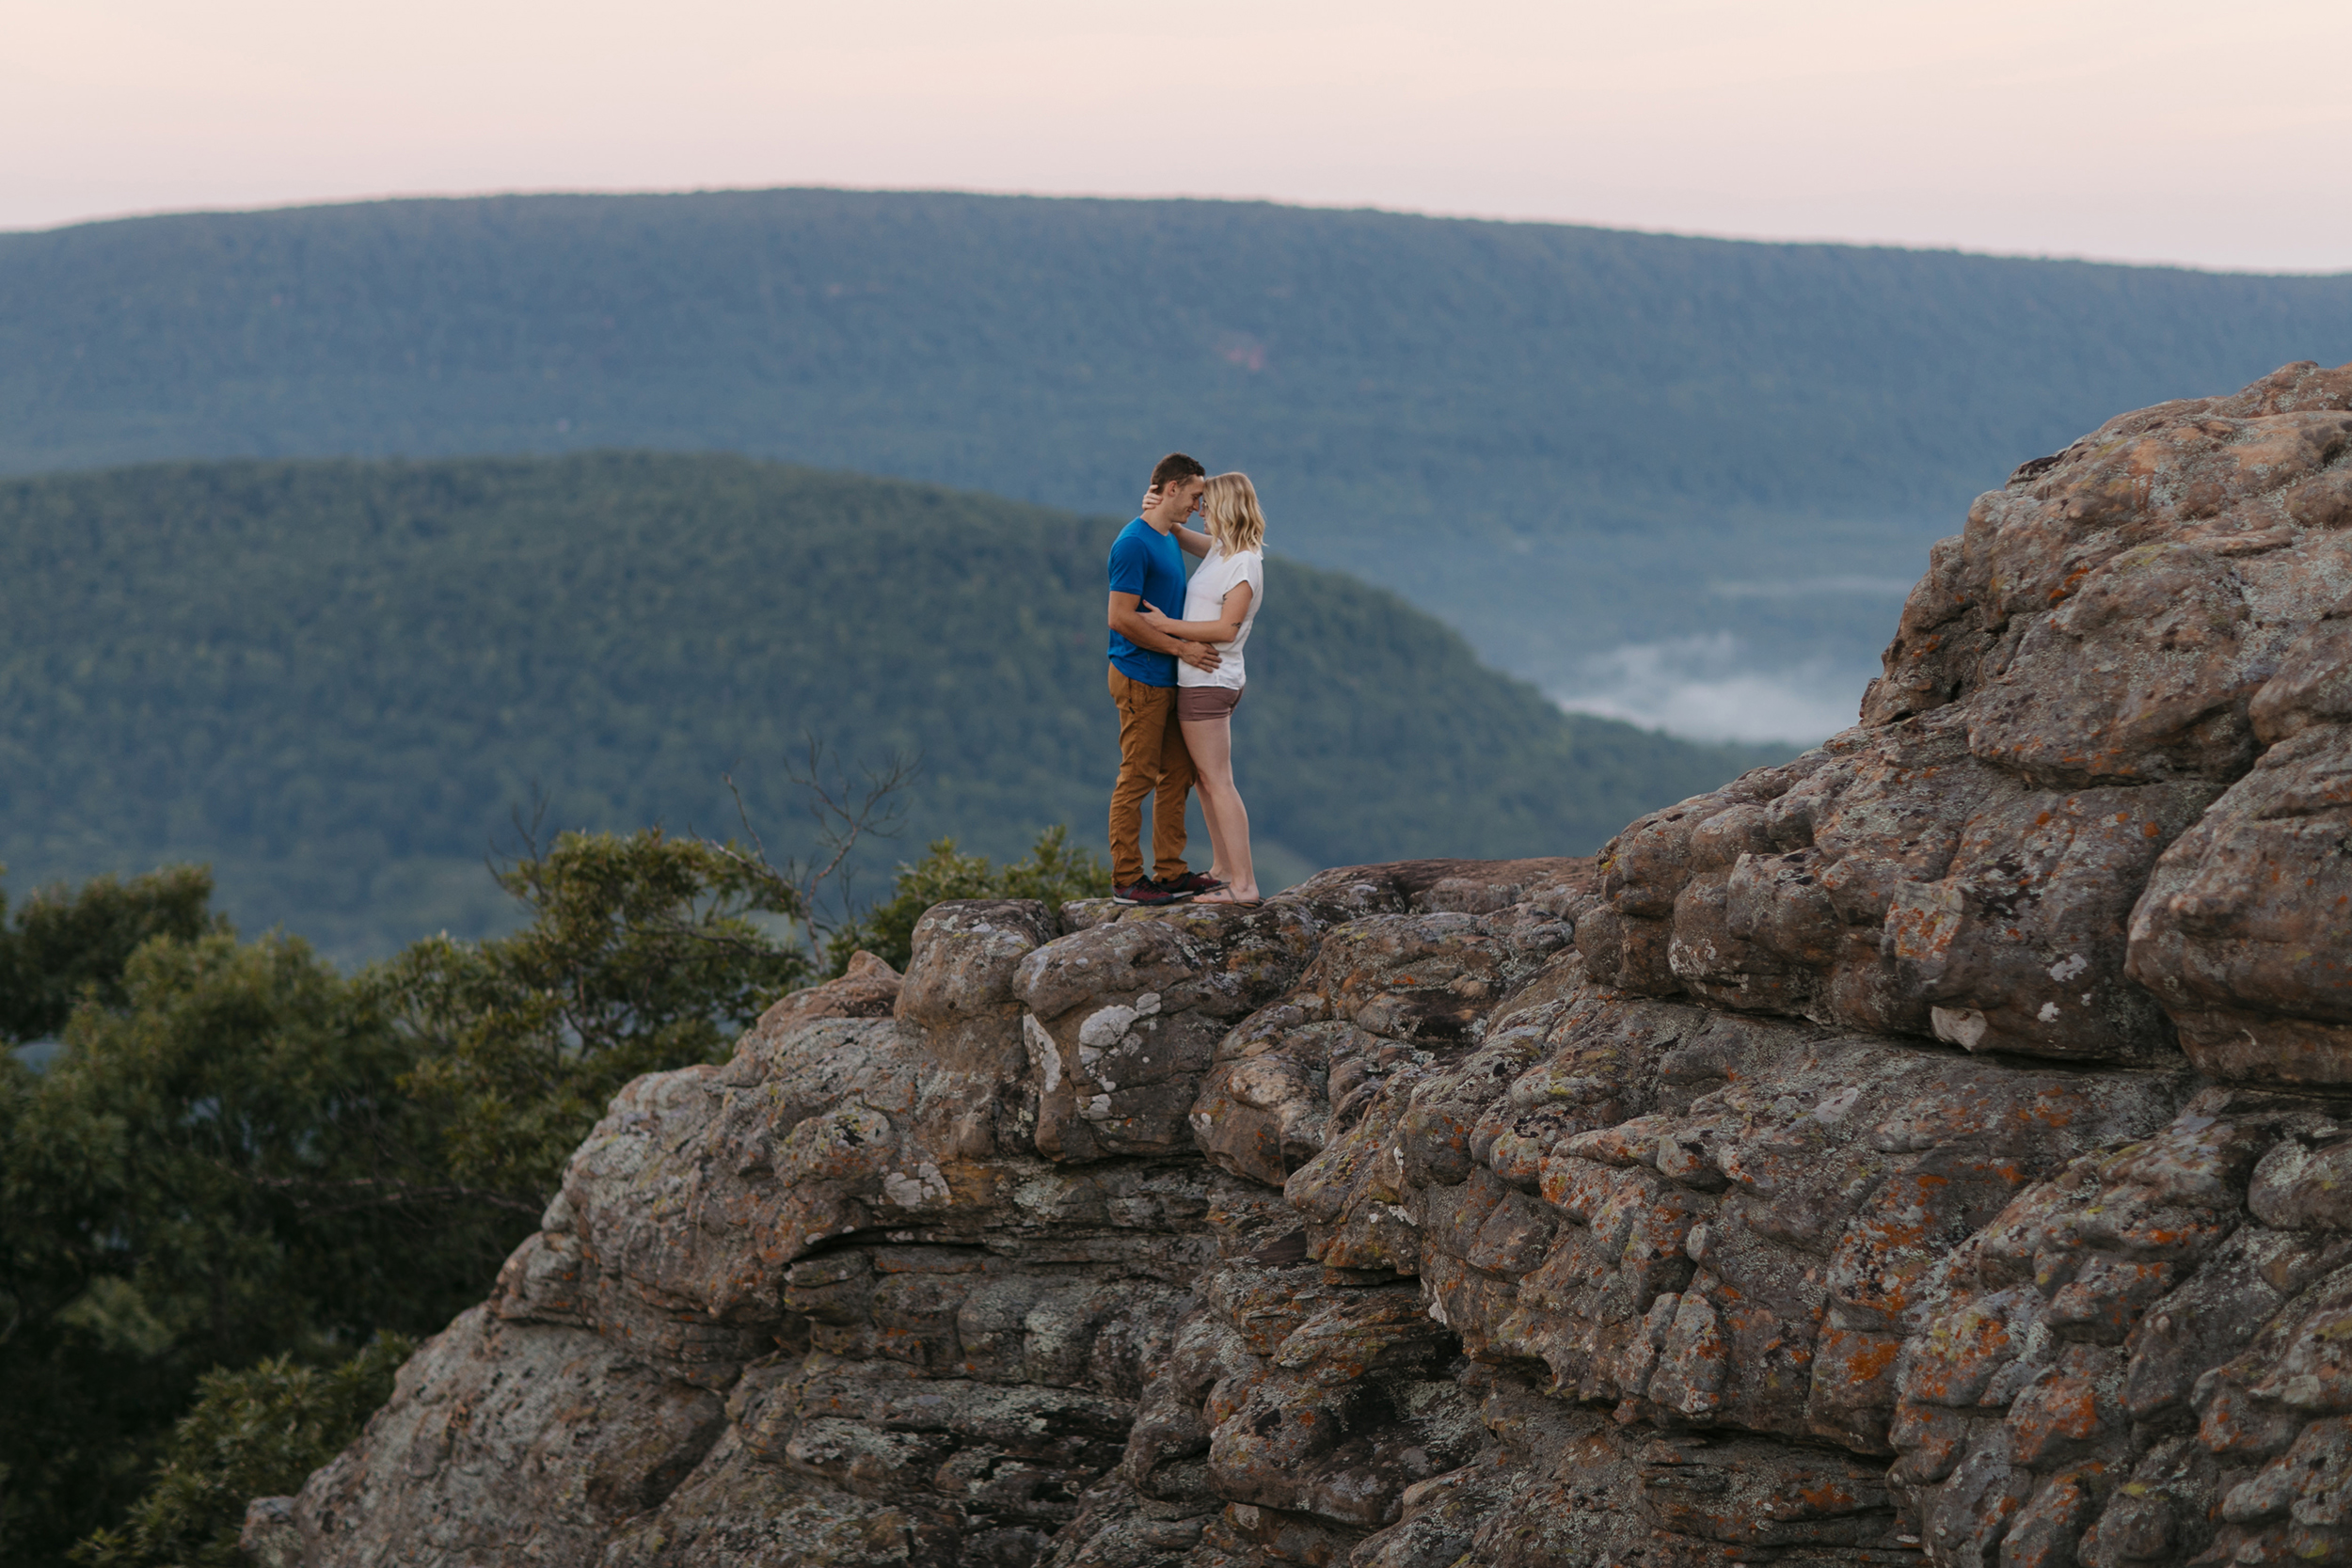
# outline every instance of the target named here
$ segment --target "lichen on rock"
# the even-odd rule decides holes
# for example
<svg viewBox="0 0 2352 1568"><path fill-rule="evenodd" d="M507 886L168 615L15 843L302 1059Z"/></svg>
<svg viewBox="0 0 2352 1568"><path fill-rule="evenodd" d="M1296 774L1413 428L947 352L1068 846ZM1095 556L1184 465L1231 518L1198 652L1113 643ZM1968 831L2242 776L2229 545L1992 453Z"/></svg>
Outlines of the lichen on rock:
<svg viewBox="0 0 2352 1568"><path fill-rule="evenodd" d="M1420 862L1327 872L1254 910L950 903L924 916L905 977L872 960L770 1011L724 1065L642 1078L617 1097L488 1301L421 1349L361 1438L293 1497L257 1501L247 1538L262 1560L313 1564L556 1562L1144 1568L1931 1562L1951 1568L2352 1560L2352 370L2295 365L2235 394L2139 410L2018 471L1932 553L1855 726L1815 751L1633 822L1591 861Z"/></svg>

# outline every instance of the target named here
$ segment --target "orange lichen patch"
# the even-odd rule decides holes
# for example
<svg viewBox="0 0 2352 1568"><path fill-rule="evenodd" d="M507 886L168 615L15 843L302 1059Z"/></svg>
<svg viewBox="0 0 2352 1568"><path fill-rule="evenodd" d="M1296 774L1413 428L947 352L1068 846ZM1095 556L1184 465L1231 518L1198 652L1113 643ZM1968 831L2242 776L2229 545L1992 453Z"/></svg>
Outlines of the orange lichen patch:
<svg viewBox="0 0 2352 1568"><path fill-rule="evenodd" d="M2007 1418L2013 1462L2030 1466L2086 1447L2103 1435L2113 1423L2115 1413L2102 1401L2094 1385L2083 1378L2063 1376L2043 1379L2017 1398Z"/></svg>
<svg viewBox="0 0 2352 1568"><path fill-rule="evenodd" d="M2106 1248L2142 1261L2127 1265L2120 1259L2102 1266L2118 1271L2142 1272L2175 1262L2194 1262L2231 1232L2238 1223L2234 1213L2221 1214L2203 1209L2163 1204L2145 1190L2126 1187L2108 1193L2071 1213L2053 1227L2052 1239L2061 1246Z"/></svg>
<svg viewBox="0 0 2352 1568"><path fill-rule="evenodd" d="M1890 1337L1870 1337L1862 1350L1846 1357L1842 1370L1846 1376L1856 1380L1876 1379L1892 1372L1899 1356L1900 1340ZM1853 1336L1859 1339L1867 1337Z"/></svg>
<svg viewBox="0 0 2352 1568"><path fill-rule="evenodd" d="M1849 1226L1833 1258L1828 1277L1832 1297L1847 1307L1880 1314L1889 1327L1917 1302L1919 1289L1955 1243L1982 1221L1970 1215L1988 1215L2008 1199L2015 1185L2001 1173L2010 1163L1939 1158L1936 1168L1916 1168L1890 1177Z"/></svg>
<svg viewBox="0 0 2352 1568"><path fill-rule="evenodd" d="M1817 1515L1850 1513L1864 1506L1859 1493L1851 1486L1834 1481L1812 1486L1799 1486L1795 1492L1796 1498L1807 1512Z"/></svg>
<svg viewBox="0 0 2352 1568"><path fill-rule="evenodd" d="M1870 1334L1827 1326L1821 1330L1809 1361L1810 1377L1806 1402L1806 1430L1865 1451L1890 1453L1887 1431L1897 1404L1897 1374L1902 1340L1899 1336Z"/></svg>
<svg viewBox="0 0 2352 1568"><path fill-rule="evenodd" d="M2072 1125L2082 1104L2080 1094L2066 1088L2054 1086L2045 1089L2036 1096L2026 1115L2026 1119L2050 1129L2063 1129ZM2002 1166L2004 1173L2014 1170L2015 1166Z"/></svg>

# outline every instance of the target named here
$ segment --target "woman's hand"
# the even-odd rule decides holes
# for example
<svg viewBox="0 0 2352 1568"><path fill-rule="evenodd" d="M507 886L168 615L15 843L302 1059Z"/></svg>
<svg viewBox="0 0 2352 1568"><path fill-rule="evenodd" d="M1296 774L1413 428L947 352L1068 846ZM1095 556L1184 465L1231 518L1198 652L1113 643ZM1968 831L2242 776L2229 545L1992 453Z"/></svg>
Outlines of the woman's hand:
<svg viewBox="0 0 2352 1568"><path fill-rule="evenodd" d="M1139 505L1139 514L1147 514L1157 504L1162 488L1155 483L1147 489Z"/></svg>
<svg viewBox="0 0 2352 1568"><path fill-rule="evenodd" d="M1170 619L1139 598L1136 614L1152 629L1160 631L1178 641L1173 657L1206 673L1213 673L1221 662L1222 656L1216 644L1192 639L1169 629L1182 624Z"/></svg>

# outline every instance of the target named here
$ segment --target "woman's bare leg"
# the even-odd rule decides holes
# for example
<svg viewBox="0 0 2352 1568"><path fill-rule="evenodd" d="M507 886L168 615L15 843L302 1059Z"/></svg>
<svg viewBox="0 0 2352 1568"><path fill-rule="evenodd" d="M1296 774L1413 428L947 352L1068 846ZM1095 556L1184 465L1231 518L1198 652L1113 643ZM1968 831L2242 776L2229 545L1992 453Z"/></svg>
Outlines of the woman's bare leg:
<svg viewBox="0 0 2352 1568"><path fill-rule="evenodd" d="M1250 849L1247 811L1232 776L1230 717L1220 717L1214 721L1183 721L1184 736L1196 768L1196 782L1213 846L1212 875L1228 883L1228 887L1201 896L1195 902L1254 902L1260 899Z"/></svg>
<svg viewBox="0 0 2352 1568"><path fill-rule="evenodd" d="M1196 786L1212 846L1213 856L1209 876L1230 882L1226 839L1222 819L1222 792L1213 780L1230 781L1230 730L1227 719L1209 721L1181 721L1187 752L1193 759Z"/></svg>

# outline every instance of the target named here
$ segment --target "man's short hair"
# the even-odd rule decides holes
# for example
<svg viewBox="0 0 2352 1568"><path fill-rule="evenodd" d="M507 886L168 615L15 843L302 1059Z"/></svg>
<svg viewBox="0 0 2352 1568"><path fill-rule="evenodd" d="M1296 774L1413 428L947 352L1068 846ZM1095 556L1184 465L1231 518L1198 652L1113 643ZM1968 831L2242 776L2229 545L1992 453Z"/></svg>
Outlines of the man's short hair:
<svg viewBox="0 0 2352 1568"><path fill-rule="evenodd" d="M1158 461L1152 473L1151 487L1162 489L1185 480L1197 477L1206 479L1205 467L1196 459L1183 452L1171 452Z"/></svg>

